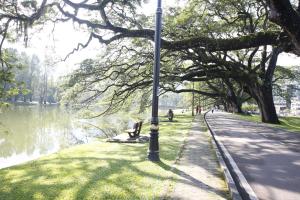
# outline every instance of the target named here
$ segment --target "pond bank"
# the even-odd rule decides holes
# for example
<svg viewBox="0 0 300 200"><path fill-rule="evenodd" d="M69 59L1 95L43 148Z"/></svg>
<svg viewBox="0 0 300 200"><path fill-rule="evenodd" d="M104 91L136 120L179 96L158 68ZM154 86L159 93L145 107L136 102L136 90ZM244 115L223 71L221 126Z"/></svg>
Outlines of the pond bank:
<svg viewBox="0 0 300 200"><path fill-rule="evenodd" d="M167 185L171 187L174 183L173 177L174 175L170 170L176 158L182 143L191 126L192 117L188 116L176 116L176 122L161 122L160 127L160 150L161 162L157 163L150 162L146 159L147 155L148 144L129 144L107 143L102 140L69 148L52 155L44 157L26 164L0 170L0 199L106 199L156 199L160 198L164 191L164 187ZM148 134L150 127L144 126L142 130L142 134Z"/></svg>

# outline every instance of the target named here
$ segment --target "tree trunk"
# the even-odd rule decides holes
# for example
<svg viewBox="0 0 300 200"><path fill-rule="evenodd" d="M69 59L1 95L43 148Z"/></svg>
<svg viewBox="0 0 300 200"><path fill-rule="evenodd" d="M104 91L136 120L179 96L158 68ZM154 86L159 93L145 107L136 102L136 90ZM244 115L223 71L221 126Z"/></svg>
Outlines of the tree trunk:
<svg viewBox="0 0 300 200"><path fill-rule="evenodd" d="M241 107L241 106L238 102L233 100L234 99L227 99L224 108L225 106L225 110L226 112L239 113L243 113Z"/></svg>
<svg viewBox="0 0 300 200"><path fill-rule="evenodd" d="M279 124L278 116L277 116L275 107L273 99L272 88L272 86L271 85L267 86L256 86L258 85L251 87L250 86L249 90L251 93L251 94L256 101L260 110L262 123L263 122L266 123Z"/></svg>
<svg viewBox="0 0 300 200"><path fill-rule="evenodd" d="M231 108L231 112L236 113L242 113L241 104L239 101L239 100L235 92L234 87L232 83L229 79L224 79L224 81L228 88L228 90L226 98L228 102L228 104Z"/></svg>
<svg viewBox="0 0 300 200"><path fill-rule="evenodd" d="M233 105L233 112L236 113L243 113L242 110L241 105L238 103L234 104Z"/></svg>
<svg viewBox="0 0 300 200"><path fill-rule="evenodd" d="M289 36L291 40L295 47L296 52L295 53L300 56L300 13L299 15L300 3L297 10L294 9L290 1L291 0L270 0L268 2L270 10L269 17L271 21L277 24L283 28Z"/></svg>
<svg viewBox="0 0 300 200"><path fill-rule="evenodd" d="M236 113L242 113L242 110L241 105L238 101L238 100L234 94L233 96L231 96L229 100L230 100L229 105L231 105L231 112Z"/></svg>
<svg viewBox="0 0 300 200"><path fill-rule="evenodd" d="M44 96L40 96L39 100L39 104L43 104L43 100L44 102L43 97Z"/></svg>
<svg viewBox="0 0 300 200"><path fill-rule="evenodd" d="M228 106L227 102L224 101L223 103L224 109L225 112L229 112Z"/></svg>

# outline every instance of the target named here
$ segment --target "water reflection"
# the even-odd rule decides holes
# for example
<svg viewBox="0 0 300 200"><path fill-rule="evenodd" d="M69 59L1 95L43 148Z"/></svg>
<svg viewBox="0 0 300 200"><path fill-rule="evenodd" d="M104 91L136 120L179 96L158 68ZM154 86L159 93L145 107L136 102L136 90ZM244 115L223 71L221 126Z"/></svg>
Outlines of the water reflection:
<svg viewBox="0 0 300 200"><path fill-rule="evenodd" d="M46 155L75 144L85 143L91 141L95 137L116 134L126 126L126 121L115 116L113 118L105 119L89 120L77 119L73 113L66 109L55 106L36 106L14 106L4 109L0 115L0 168L7 167L40 157L42 155ZM118 124L118 126L112 126L110 123Z"/></svg>

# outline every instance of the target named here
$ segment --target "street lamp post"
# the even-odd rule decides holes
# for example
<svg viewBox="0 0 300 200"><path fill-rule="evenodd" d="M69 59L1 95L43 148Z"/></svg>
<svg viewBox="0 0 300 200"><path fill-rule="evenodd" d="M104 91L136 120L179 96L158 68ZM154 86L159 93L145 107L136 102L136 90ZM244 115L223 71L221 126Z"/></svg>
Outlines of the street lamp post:
<svg viewBox="0 0 300 200"><path fill-rule="evenodd" d="M158 0L157 3L156 17L155 38L155 50L154 55L153 76L153 86L152 107L152 112L150 134L150 138L148 154L148 159L152 161L159 161L159 144L158 140L159 130L158 109L159 84L160 62L160 57L161 35L161 23L162 15L161 0Z"/></svg>

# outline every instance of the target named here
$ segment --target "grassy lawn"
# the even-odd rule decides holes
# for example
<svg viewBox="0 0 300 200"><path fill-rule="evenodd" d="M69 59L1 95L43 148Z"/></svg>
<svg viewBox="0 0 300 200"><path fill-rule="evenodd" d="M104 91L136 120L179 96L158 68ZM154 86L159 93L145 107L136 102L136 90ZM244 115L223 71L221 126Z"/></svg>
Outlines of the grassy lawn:
<svg viewBox="0 0 300 200"><path fill-rule="evenodd" d="M0 170L0 199L6 200L31 199L102 199L158 199L164 195L174 184L176 180L175 175L170 169L175 160L185 136L188 132L191 125L192 117L188 116L180 116L176 115L175 122L160 122L160 152L161 162L153 163L146 159L147 155L148 144L129 144L107 143L101 140L92 143L76 146L25 164ZM149 126L144 126L142 130L142 134L148 134L149 130Z"/></svg>
<svg viewBox="0 0 300 200"><path fill-rule="evenodd" d="M284 129L295 132L299 132L300 134L300 117L279 117L280 123L279 125L271 125L275 127ZM253 116L245 115L236 115L241 119L242 119L255 122L261 122L261 119L259 115L251 115Z"/></svg>

